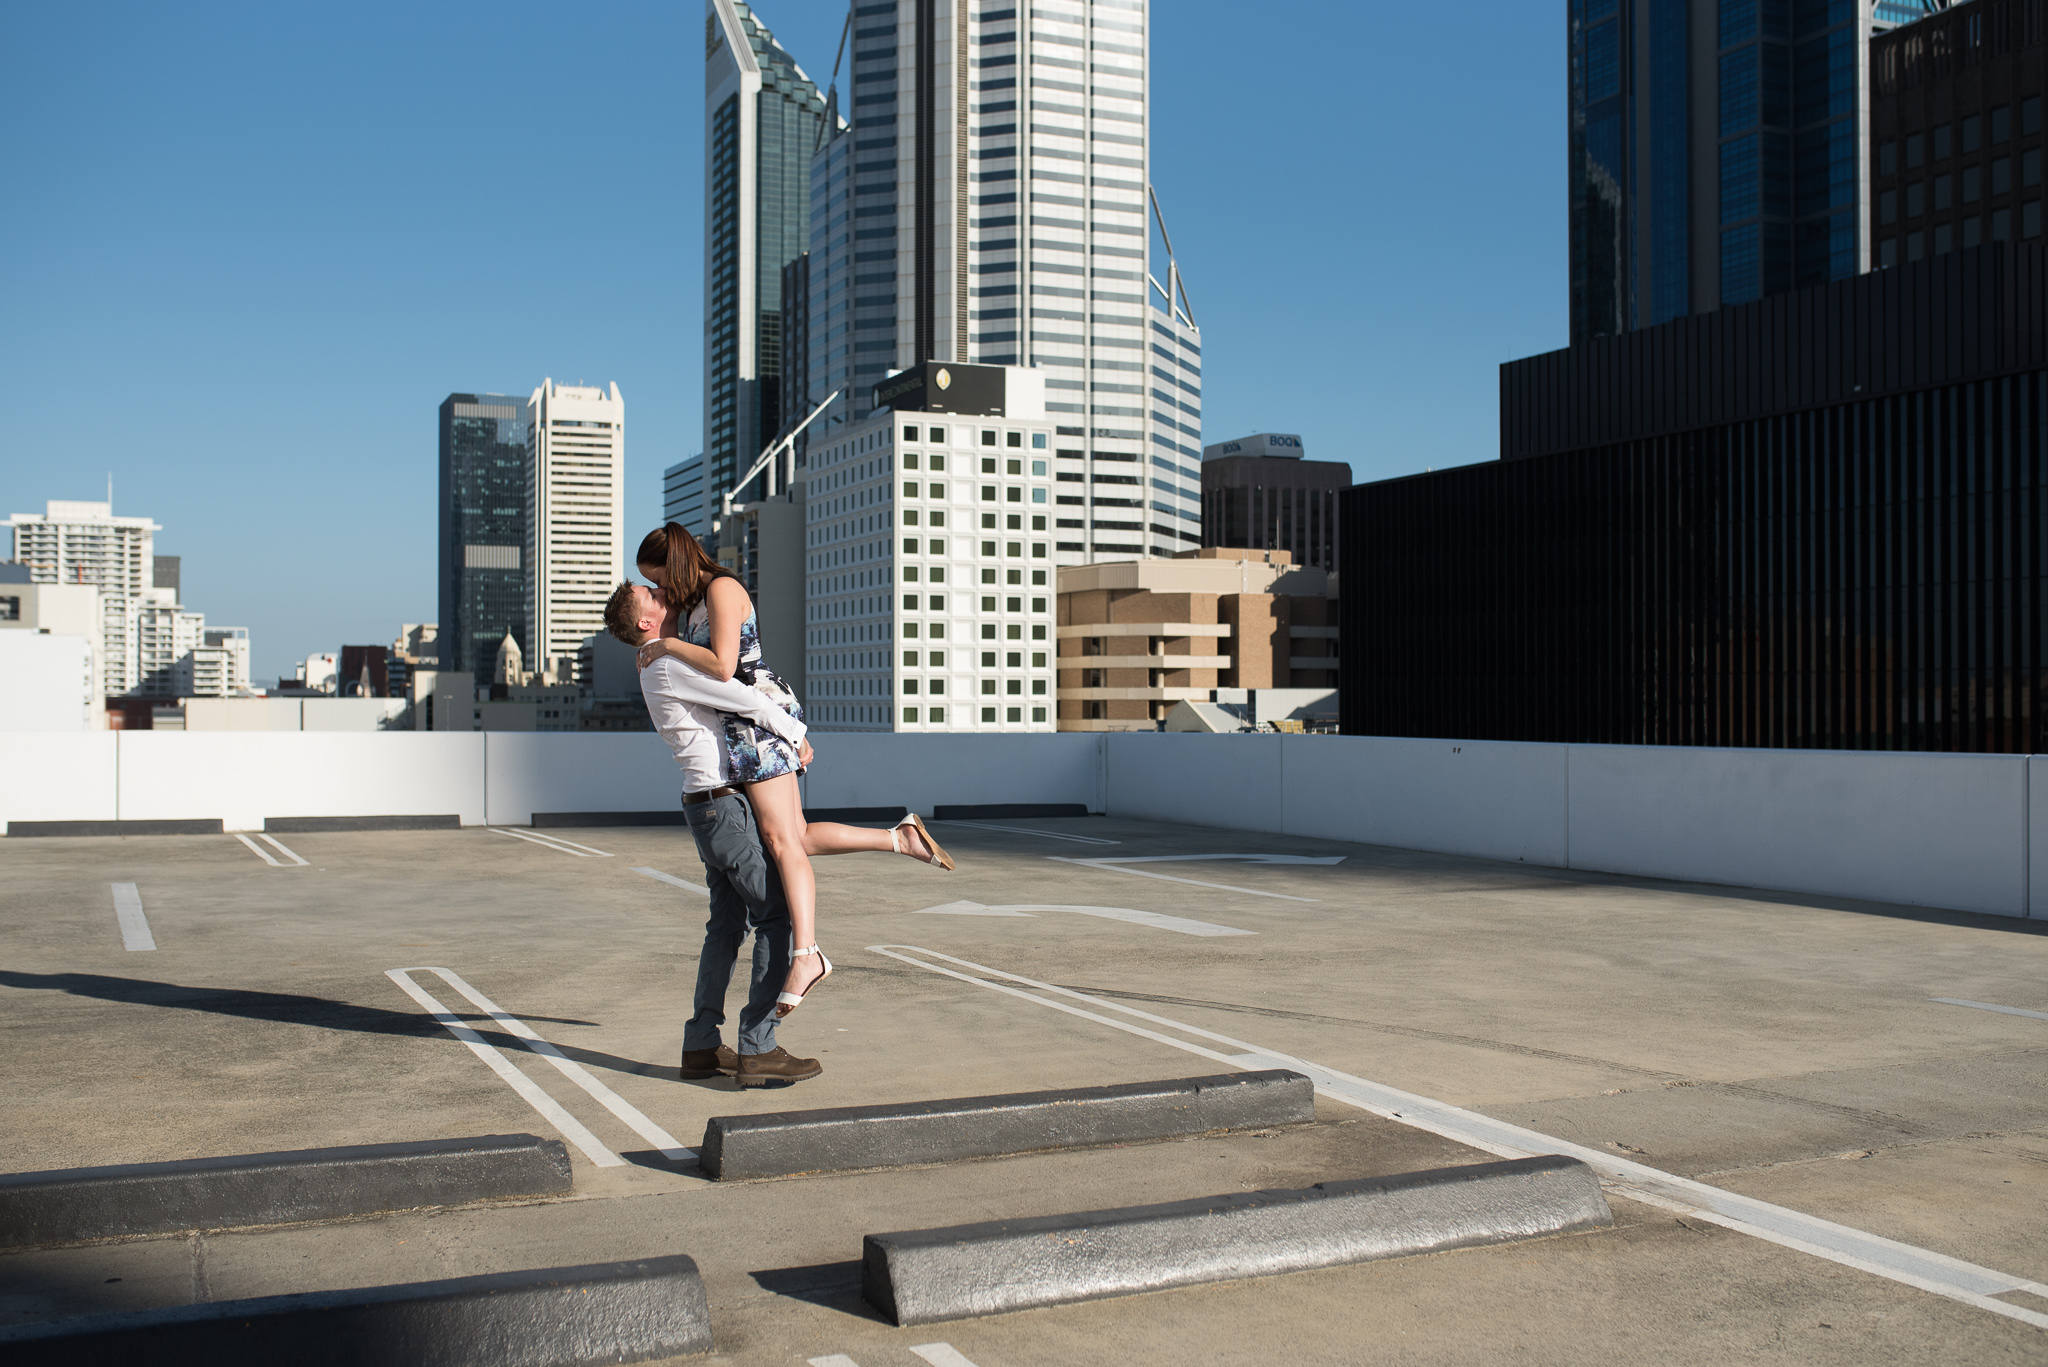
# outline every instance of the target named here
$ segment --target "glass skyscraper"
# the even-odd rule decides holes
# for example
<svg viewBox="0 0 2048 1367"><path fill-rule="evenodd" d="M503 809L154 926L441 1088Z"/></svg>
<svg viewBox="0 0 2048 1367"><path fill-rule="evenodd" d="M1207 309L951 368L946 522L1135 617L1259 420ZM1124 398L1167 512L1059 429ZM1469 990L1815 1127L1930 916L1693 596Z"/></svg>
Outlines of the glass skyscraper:
<svg viewBox="0 0 2048 1367"><path fill-rule="evenodd" d="M1855 275L1871 264L1866 222L1868 38L1919 15L1936 0L1568 0L1571 340L1618 333L1800 286Z"/></svg>
<svg viewBox="0 0 2048 1367"><path fill-rule="evenodd" d="M855 0L849 18L850 72L810 169L809 379L816 396L847 390L814 431L811 446L833 441L868 413L875 382L932 359L1043 370L1057 468L1056 553L1059 563L1175 552L1200 545L1201 341L1149 180L1149 10L1145 0L1043 0L1034 6L974 9L958 0Z"/></svg>
<svg viewBox="0 0 2048 1367"><path fill-rule="evenodd" d="M708 0L706 18L706 148L703 377L704 501L712 509L785 426L802 418L788 413L803 396L785 397L781 388L783 270L807 250L810 162L819 139L825 104L816 87L751 10L737 0Z"/></svg>
<svg viewBox="0 0 2048 1367"><path fill-rule="evenodd" d="M479 682L488 682L499 644L508 632L527 653L524 549L527 537L528 401L506 395L450 393L439 408L439 531L438 640L441 669L471 671Z"/></svg>

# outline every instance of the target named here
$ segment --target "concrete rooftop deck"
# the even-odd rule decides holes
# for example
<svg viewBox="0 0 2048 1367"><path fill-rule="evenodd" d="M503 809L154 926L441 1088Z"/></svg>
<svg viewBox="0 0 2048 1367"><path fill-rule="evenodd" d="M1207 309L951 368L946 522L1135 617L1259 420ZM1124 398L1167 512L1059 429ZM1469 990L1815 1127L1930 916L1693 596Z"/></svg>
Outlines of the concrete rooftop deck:
<svg viewBox="0 0 2048 1367"><path fill-rule="evenodd" d="M574 1197L282 1228L151 1238L0 1256L0 1325L71 1314L682 1252L703 1266L722 1362L787 1364L842 1353L863 1367L918 1363L909 1348L944 1340L978 1367L1084 1362L2008 1362L2048 1357L2048 1329L1612 1191L1616 1228L1586 1235L901 1330L885 1325L857 1297L862 1233L1151 1202L1483 1161L1486 1118L2038 1283L2048 1276L2048 1018L1943 1004L1942 997L2048 1014L2048 926L2034 922L1553 871L1298 838L1096 818L937 825L962 867L950 875L878 854L820 860L821 939L839 969L782 1030L787 1047L824 1060L822 1079L764 1092L674 1077L705 898L642 872L703 881L681 828L280 835L308 864L273 867L236 836L0 840L0 1153L12 1171L556 1128L387 975L400 968L589 1130L603 1166L573 1142ZM626 1124L434 972L446 968L687 1147L710 1116L1156 1079L1302 1062L1469 1111L1375 1114L1372 1087L1331 1077L1307 1129L809 1179L712 1184ZM135 884L155 950L125 950L113 886ZM1997 1300L2040 1314L2048 1302L2019 1290ZM1226 855L1305 857L1337 863L1262 863Z"/></svg>

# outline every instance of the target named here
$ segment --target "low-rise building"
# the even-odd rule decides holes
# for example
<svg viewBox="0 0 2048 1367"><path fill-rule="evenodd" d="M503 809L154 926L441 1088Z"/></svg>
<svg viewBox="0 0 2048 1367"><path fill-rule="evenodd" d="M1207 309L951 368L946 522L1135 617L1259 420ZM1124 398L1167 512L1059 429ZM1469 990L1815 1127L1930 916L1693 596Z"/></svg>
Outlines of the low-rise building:
<svg viewBox="0 0 2048 1367"><path fill-rule="evenodd" d="M1058 729L1065 731L1153 730L1181 701L1218 702L1218 691L1336 687L1335 578L1320 568L1295 566L1290 552L1207 548L1169 559L1145 559L1060 568L1057 599Z"/></svg>

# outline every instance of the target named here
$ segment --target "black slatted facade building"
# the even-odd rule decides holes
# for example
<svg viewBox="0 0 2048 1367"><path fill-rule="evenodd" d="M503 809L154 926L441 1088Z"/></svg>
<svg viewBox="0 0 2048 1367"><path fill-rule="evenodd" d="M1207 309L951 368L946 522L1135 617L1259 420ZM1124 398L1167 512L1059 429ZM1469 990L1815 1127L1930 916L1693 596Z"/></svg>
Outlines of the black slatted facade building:
<svg viewBox="0 0 2048 1367"><path fill-rule="evenodd" d="M1345 733L1590 743L2002 752L2038 752L2048 667L2048 255L2039 246L1991 245L1585 344L1502 367L1502 460L1352 488L1340 497L1346 675L1341 716Z"/></svg>

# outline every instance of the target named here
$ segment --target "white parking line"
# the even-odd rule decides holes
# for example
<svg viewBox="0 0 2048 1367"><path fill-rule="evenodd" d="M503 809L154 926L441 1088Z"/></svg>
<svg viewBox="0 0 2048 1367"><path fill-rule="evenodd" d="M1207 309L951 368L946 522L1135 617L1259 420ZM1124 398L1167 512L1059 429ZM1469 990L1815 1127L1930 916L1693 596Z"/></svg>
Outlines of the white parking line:
<svg viewBox="0 0 2048 1367"><path fill-rule="evenodd" d="M496 827L487 827L494 833L516 838L577 857L614 857L609 853L555 837L542 835L534 832Z"/></svg>
<svg viewBox="0 0 2048 1367"><path fill-rule="evenodd" d="M959 820L947 820L930 823L963 826L979 829L1030 835L1081 844L1106 846L1122 844L1121 841L1034 829Z"/></svg>
<svg viewBox="0 0 2048 1367"><path fill-rule="evenodd" d="M938 1342L930 1344L913 1346L908 1350L934 1367L976 1367L971 1361L948 1343Z"/></svg>
<svg viewBox="0 0 2048 1367"><path fill-rule="evenodd" d="M407 969L388 970L386 975L482 1060L598 1167L624 1166L626 1161L603 1145L600 1140L468 1026L411 979Z"/></svg>
<svg viewBox="0 0 2048 1367"><path fill-rule="evenodd" d="M258 837L294 862L295 866L308 866L309 862L281 843L274 836L264 833Z"/></svg>
<svg viewBox="0 0 2048 1367"><path fill-rule="evenodd" d="M707 886L690 882L651 868L641 867L634 867L632 871L675 887L708 896L710 891Z"/></svg>
<svg viewBox="0 0 2048 1367"><path fill-rule="evenodd" d="M234 837L252 851L270 867L288 867L245 834L236 833Z"/></svg>
<svg viewBox="0 0 2048 1367"><path fill-rule="evenodd" d="M922 909L917 914L932 914L1031 918L1035 912L1069 912L1153 927L1191 935L1208 937L1250 935L1254 932L1207 922L1146 911L1124 908L1055 904L1023 904L992 906L965 900Z"/></svg>
<svg viewBox="0 0 2048 1367"><path fill-rule="evenodd" d="M1319 900L1236 886L1177 877L1126 866L1135 863L1176 862L1203 860L1238 860L1267 864L1292 865L1331 865L1342 861L1343 856L1325 857L1218 853L1193 855L1085 858L1058 856L1044 856L1056 861L1161 880L1236 892L1275 899L1312 903Z"/></svg>
<svg viewBox="0 0 2048 1367"><path fill-rule="evenodd" d="M501 1010L450 969L436 967L407 970L434 972L507 1031L519 1038L530 1050L540 1055L669 1159L682 1161L695 1160L697 1153L663 1129L522 1022Z"/></svg>
<svg viewBox="0 0 2048 1367"><path fill-rule="evenodd" d="M155 951L157 947L143 909L137 885L133 883L112 883L111 887L118 921L125 949L129 951Z"/></svg>
<svg viewBox="0 0 2048 1367"><path fill-rule="evenodd" d="M875 945L870 950L905 963L1218 1061L1242 1067L1286 1067L1309 1075L1321 1095L1506 1158L1559 1154L1577 1158L1596 1170L1607 1187L1631 1199L1690 1216L2042 1328L2048 1328L2048 1315L1993 1299L2014 1290L2048 1299L2048 1285L1966 1262L1681 1177L1411 1093L1395 1089L1145 1011L914 946ZM1071 1001L1119 1013L1232 1048L1226 1053L1072 1005ZM964 973L911 957L912 953L959 966Z"/></svg>
<svg viewBox="0 0 2048 1367"><path fill-rule="evenodd" d="M824 1356L807 1359L808 1367L860 1367L855 1360L844 1354L833 1354Z"/></svg>
<svg viewBox="0 0 2048 1367"><path fill-rule="evenodd" d="M275 857L248 835L236 833L235 838L246 846L272 867L284 867L307 866L308 862L267 834L263 834L259 837L286 857L289 863Z"/></svg>
<svg viewBox="0 0 2048 1367"><path fill-rule="evenodd" d="M1934 998L1929 1000L1935 1002L1999 1013L2044 1020L2048 1020L2048 1012L2043 1012L1960 999Z"/></svg>

